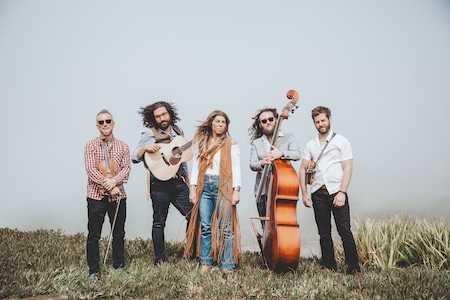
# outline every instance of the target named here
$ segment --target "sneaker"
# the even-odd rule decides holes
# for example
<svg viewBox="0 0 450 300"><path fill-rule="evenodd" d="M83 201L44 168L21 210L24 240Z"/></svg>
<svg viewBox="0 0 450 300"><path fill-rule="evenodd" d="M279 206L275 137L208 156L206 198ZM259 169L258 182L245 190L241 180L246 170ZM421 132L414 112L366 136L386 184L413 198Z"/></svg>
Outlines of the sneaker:
<svg viewBox="0 0 450 300"><path fill-rule="evenodd" d="M127 276L128 275L128 271L127 273L126 269L122 268L120 268L118 269L121 275L123 276Z"/></svg>
<svg viewBox="0 0 450 300"><path fill-rule="evenodd" d="M94 282L94 281L96 277L96 273L93 273L89 275L88 280L90 283Z"/></svg>

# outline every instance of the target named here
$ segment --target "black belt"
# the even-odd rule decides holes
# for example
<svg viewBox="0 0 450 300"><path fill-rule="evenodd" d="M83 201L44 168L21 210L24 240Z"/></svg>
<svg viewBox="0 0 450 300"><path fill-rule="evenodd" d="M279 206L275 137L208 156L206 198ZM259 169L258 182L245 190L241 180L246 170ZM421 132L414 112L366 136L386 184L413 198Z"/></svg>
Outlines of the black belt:
<svg viewBox="0 0 450 300"><path fill-rule="evenodd" d="M175 176L165 181L160 180L155 177L151 177L150 180L150 182L158 184L161 184L172 183L173 181L181 179L182 178L177 175L175 175Z"/></svg>

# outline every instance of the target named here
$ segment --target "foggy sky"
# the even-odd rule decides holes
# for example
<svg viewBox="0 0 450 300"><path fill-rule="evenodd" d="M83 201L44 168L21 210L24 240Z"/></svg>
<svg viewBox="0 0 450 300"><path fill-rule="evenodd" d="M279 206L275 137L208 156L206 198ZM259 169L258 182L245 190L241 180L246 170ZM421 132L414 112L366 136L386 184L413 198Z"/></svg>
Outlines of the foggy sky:
<svg viewBox="0 0 450 300"><path fill-rule="evenodd" d="M23 1L1 0L0 5L0 62L1 188L0 226L28 230L40 228L60 229L69 234L87 231L86 177L82 152L87 141L96 137L95 116L103 108L110 110L116 121L114 136L128 143L132 152L139 140L143 125L137 112L140 107L161 100L173 102L178 109L187 139L191 139L196 126L214 109L224 110L231 117L230 132L240 145L243 183L238 210L244 234L243 246L256 245L248 218L257 214L252 193L255 175L248 167L250 147L248 132L254 113L261 107L275 107L280 111L287 102L286 92L293 88L300 94L299 107L282 125L281 131L294 133L301 150L316 133L310 115L311 109L320 104L332 109L332 129L348 138L353 146L354 170L349 192L351 211L354 221L369 217L385 217L395 213L428 218L450 218L450 159L448 155L450 121L447 115L450 107L450 3L444 0L356 1L84 1ZM152 217L151 202L146 200L146 174L143 164L133 165L128 184L126 237L150 238ZM304 207L300 198L298 215L303 242L310 242L301 252L319 246L312 210ZM167 239L182 241L186 224L172 206L168 221ZM105 226L102 234L107 235L110 229Z"/></svg>

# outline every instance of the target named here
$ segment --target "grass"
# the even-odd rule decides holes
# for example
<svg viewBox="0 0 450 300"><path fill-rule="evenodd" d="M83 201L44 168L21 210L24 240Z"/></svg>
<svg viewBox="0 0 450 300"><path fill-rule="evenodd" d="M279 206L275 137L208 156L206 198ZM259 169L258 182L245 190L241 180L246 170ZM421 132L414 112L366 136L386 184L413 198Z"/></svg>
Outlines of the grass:
<svg viewBox="0 0 450 300"><path fill-rule="evenodd" d="M93 283L87 281L88 270L85 255L85 234L67 235L60 231L40 230L26 232L0 227L0 298L53 297L59 296L71 299L258 299L297 299L301 298L322 299L447 299L450 279L449 248L450 226L444 221L429 222L396 216L388 220L367 219L359 222L357 228L356 241L362 264L363 278L359 280L345 274L343 248L337 243L337 259L340 266L338 272L330 273L320 269L319 258L302 258L296 270L282 274L277 274L263 268L259 252L244 252L244 261L233 275L225 274L216 266L212 272L201 275L197 262L182 258L183 243L167 243L169 263L157 267L153 265L153 248L150 240L135 239L126 241L127 274L112 269L110 259L102 269L102 276ZM105 253L106 239L101 240L101 254Z"/></svg>

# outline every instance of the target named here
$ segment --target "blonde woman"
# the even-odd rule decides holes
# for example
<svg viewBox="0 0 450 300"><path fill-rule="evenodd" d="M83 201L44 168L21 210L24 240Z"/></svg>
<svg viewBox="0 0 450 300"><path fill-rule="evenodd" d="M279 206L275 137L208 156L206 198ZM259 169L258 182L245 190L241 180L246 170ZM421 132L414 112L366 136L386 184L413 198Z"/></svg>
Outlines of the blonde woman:
<svg viewBox="0 0 450 300"><path fill-rule="evenodd" d="M241 170L240 165L240 150L236 141L229 136L228 130L230 119L224 112L217 110L209 114L206 120L198 126L193 138L194 156L190 178L190 200L194 205L187 235L187 242L184 256L190 258L194 252L200 260L202 273L210 270L214 262L221 265L222 269L226 272L232 271L241 257L239 225L236 208L240 200Z"/></svg>

